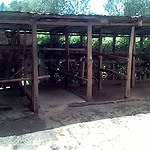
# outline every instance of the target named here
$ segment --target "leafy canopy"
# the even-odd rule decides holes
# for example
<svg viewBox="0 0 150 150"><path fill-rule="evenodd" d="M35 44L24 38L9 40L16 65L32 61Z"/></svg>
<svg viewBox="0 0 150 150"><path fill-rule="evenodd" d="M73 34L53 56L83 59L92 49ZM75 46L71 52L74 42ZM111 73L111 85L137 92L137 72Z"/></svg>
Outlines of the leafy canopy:
<svg viewBox="0 0 150 150"><path fill-rule="evenodd" d="M8 11L13 11L30 12L48 13L57 14L89 14L90 12L90 1L88 0L14 0L8 5L10 6L7 6L3 3L1 4L0 9L1 11L5 11L6 7Z"/></svg>
<svg viewBox="0 0 150 150"><path fill-rule="evenodd" d="M106 4L104 6L105 10L110 14L108 15L122 16L120 15L127 16L150 16L150 0L108 0Z"/></svg>

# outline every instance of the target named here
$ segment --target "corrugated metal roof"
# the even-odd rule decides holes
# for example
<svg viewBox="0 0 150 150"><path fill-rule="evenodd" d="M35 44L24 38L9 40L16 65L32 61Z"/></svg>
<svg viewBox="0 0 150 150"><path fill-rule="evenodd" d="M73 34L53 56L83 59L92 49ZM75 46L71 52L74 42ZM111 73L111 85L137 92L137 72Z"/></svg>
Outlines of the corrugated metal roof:
<svg viewBox="0 0 150 150"><path fill-rule="evenodd" d="M64 27L68 26L69 24L69 32L73 32L86 33L86 26L89 24L93 25L93 30L94 34L99 32L99 28L103 28L103 32L105 33L112 34L116 33L117 34L126 34L130 33L130 26L135 25L137 29L137 33L140 34L150 34L149 27L150 29L150 17L143 17L131 16L133 17L125 16L109 16L89 15L65 15L47 14L49 13L43 14L33 13L13 12L0 12L0 29L8 30L13 30L17 28L21 29L22 30L31 30L31 24L29 24L33 21L35 21L39 24L37 28L41 31L60 32L60 33L64 32ZM50 25L48 24L51 23Z"/></svg>

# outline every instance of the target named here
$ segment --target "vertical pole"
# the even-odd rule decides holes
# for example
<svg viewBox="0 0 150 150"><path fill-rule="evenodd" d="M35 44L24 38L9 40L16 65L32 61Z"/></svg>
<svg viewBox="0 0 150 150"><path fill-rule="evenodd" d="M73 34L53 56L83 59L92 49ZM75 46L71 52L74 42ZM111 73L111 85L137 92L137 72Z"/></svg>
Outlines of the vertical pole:
<svg viewBox="0 0 150 150"><path fill-rule="evenodd" d="M116 41L116 35L114 35L113 38L112 48L112 52L115 53L115 49ZM115 70L115 63L112 64L112 69ZM113 73L112 78L112 80L115 80L115 75Z"/></svg>
<svg viewBox="0 0 150 150"><path fill-rule="evenodd" d="M144 38L141 34L140 41L140 52L144 51L143 44ZM139 75L139 80L142 80L142 76L141 71Z"/></svg>
<svg viewBox="0 0 150 150"><path fill-rule="evenodd" d="M53 44L54 40L54 35L50 34L50 46L52 49L54 42Z"/></svg>
<svg viewBox="0 0 150 150"><path fill-rule="evenodd" d="M144 40L142 35L140 38L140 50L143 50L143 40Z"/></svg>
<svg viewBox="0 0 150 150"><path fill-rule="evenodd" d="M37 26L38 25L34 24L32 26L32 79L33 77L32 82L32 97L33 111L36 113L38 113L38 57L37 42Z"/></svg>
<svg viewBox="0 0 150 150"><path fill-rule="evenodd" d="M23 49L22 62L22 66L23 64L22 69L23 69L22 72L22 76L25 77L26 77L27 66L26 68L27 64L26 63L26 57L25 59L26 55L25 57L26 47L26 31L24 32L23 41ZM26 81L22 81L24 82L24 89L26 86Z"/></svg>
<svg viewBox="0 0 150 150"><path fill-rule="evenodd" d="M102 88L102 71L99 70L99 69L103 67L102 64L102 58L103 60L102 55L99 56L99 61L98 72L98 90L101 90ZM103 50L102 49L102 28L99 33L99 50L101 54Z"/></svg>
<svg viewBox="0 0 150 150"><path fill-rule="evenodd" d="M88 26L87 37L88 40L87 43L88 41L87 46L87 97L88 101L91 101L92 99L92 62L93 64L92 57L92 26L90 25Z"/></svg>
<svg viewBox="0 0 150 150"><path fill-rule="evenodd" d="M80 37L80 47L83 48L83 34L81 34Z"/></svg>
<svg viewBox="0 0 150 150"><path fill-rule="evenodd" d="M135 64L136 66L135 60L136 46L136 33L134 36L133 49L132 62L132 78L131 87L135 87Z"/></svg>
<svg viewBox="0 0 150 150"><path fill-rule="evenodd" d="M116 39L116 35L114 35L113 37L112 50L113 54L115 51Z"/></svg>
<svg viewBox="0 0 150 150"><path fill-rule="evenodd" d="M66 80L65 84L67 85L65 85L67 90L69 87L69 82L68 78L69 70L69 38L68 31L68 27L66 27L65 36L65 43L66 49L65 48L66 53L65 51L66 55L65 58L66 56L65 60L66 58L66 67L65 65L66 69L65 68L67 75L66 76Z"/></svg>
<svg viewBox="0 0 150 150"><path fill-rule="evenodd" d="M129 98L130 96L131 82L131 75L132 61L132 56L134 43L135 29L135 27L132 27L131 30L130 40L128 53L128 57L127 70L127 74L126 85L125 98Z"/></svg>

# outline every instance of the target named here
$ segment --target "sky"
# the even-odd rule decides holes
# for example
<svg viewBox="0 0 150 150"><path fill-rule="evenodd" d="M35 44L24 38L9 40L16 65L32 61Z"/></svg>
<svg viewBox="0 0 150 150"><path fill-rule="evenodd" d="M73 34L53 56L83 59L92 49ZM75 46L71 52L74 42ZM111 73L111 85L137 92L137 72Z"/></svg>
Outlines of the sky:
<svg viewBox="0 0 150 150"><path fill-rule="evenodd" d="M107 1L108 0L91 0L91 9L94 13L98 14L102 14L106 15L107 14L104 9L103 6ZM12 0L0 0L0 3L4 2L7 6Z"/></svg>

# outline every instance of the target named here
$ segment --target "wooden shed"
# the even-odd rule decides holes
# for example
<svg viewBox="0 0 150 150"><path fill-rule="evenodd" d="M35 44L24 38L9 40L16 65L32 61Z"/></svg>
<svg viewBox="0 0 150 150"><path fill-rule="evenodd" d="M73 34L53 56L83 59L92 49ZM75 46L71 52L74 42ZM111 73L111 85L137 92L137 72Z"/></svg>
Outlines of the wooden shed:
<svg viewBox="0 0 150 150"><path fill-rule="evenodd" d="M2 68L0 74L0 84L7 83L17 83L18 86L28 97L32 99L33 110L38 113L38 100L39 80L46 78L52 78L55 72L62 74L64 78L65 88L69 90L69 79L73 79L77 80L81 83L86 85L86 101L92 101L93 73L95 70L93 63L97 63L96 71L98 76L97 83L98 90L101 90L103 81L102 74L104 72L112 75L111 80L115 80L115 76L119 76L125 83L124 98L130 98L131 87L135 87L136 73L136 64L142 63L150 58L150 51L144 51L142 41L144 37L150 38L150 17L118 17L114 16L82 15L75 16L71 15L37 14L16 12L0 12L0 59ZM122 52L115 50L116 37L127 37L129 40L126 51ZM49 74L39 76L39 51L41 51L47 56L43 59L45 64L49 70ZM39 47L37 44L37 34L50 34L49 46ZM109 53L104 51L102 45L102 37L113 37L113 43L112 48ZM58 47L54 46L54 38L57 36L65 36L65 42L64 47ZM80 36L80 44L76 47L71 47L69 43L69 36ZM141 43L141 51L136 53L135 42L135 38L139 36ZM98 38L99 46L96 50L92 48L92 38ZM60 62L65 64L62 70L57 68L51 64L54 62ZM31 81L32 91L30 95L26 90L26 81ZM123 73L114 66L119 63L123 63L125 67ZM72 71L74 67L69 64L79 65L77 74L76 70ZM111 64L112 68L107 68L103 67L103 64ZM83 45L83 37L87 37L86 43ZM148 81L149 76L145 77Z"/></svg>

